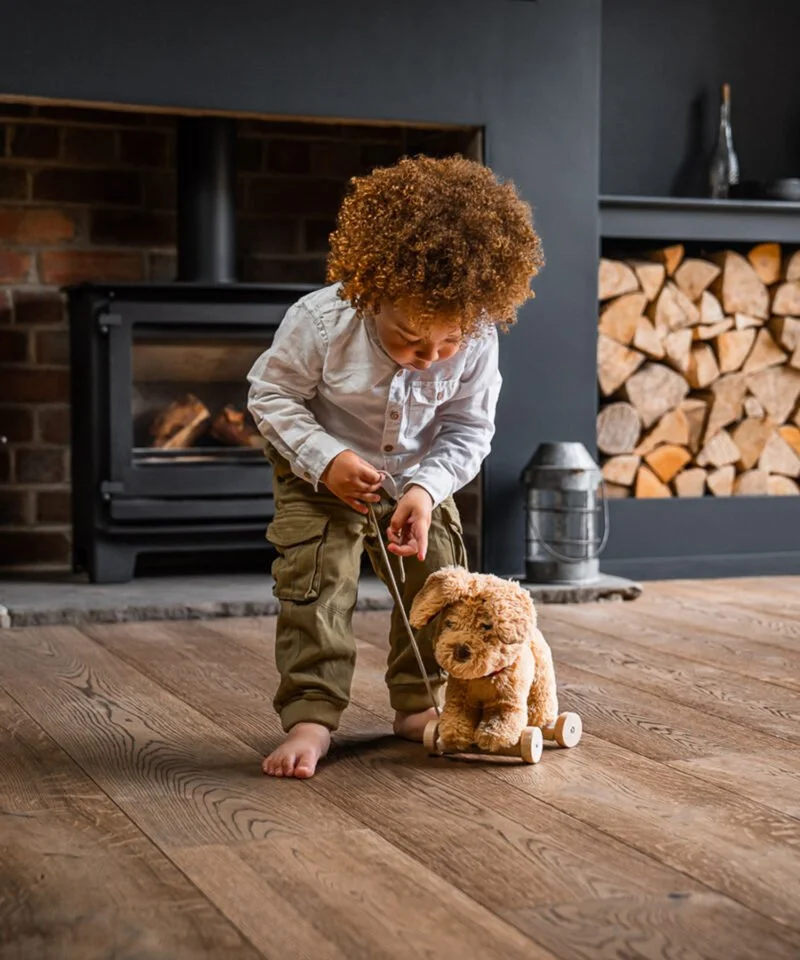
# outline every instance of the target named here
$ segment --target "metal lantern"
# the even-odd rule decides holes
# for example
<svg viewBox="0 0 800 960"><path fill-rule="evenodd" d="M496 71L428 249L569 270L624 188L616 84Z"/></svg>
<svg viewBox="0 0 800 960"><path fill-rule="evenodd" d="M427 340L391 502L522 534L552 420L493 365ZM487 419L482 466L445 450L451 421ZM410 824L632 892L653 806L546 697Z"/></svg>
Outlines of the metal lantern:
<svg viewBox="0 0 800 960"><path fill-rule="evenodd" d="M582 444L577 442L541 443L522 473L526 491L526 577L529 582L548 583L589 584L599 579L599 556L606 544L608 535L607 500L598 496L598 488L602 483L601 471ZM599 518L601 510L603 514L601 533Z"/></svg>

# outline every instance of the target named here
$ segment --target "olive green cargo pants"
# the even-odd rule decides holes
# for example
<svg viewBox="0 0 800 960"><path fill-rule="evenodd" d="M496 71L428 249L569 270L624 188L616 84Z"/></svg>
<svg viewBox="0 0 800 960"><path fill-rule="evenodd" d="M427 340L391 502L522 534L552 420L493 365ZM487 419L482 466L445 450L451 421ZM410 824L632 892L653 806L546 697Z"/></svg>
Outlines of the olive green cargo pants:
<svg viewBox="0 0 800 960"><path fill-rule="evenodd" d="M266 532L278 555L272 566L275 596L281 601L276 630L275 660L281 680L273 702L286 732L298 722L315 722L337 730L341 713L348 704L356 654L352 625L362 554L365 549L376 573L386 584L387 580L382 554L369 517L359 514L320 484L318 491L293 473L288 463L270 446L266 453L273 467L275 514ZM389 554L406 612L429 574L445 565L468 565L460 520L454 501L450 497L433 511L426 559L404 558L405 583L400 581L398 556ZM393 709L406 712L427 710L431 703L397 605L391 615L390 646L385 677ZM435 622L415 632L431 685L438 696L444 677L432 654ZM386 528L397 504L384 494L374 509L386 544Z"/></svg>

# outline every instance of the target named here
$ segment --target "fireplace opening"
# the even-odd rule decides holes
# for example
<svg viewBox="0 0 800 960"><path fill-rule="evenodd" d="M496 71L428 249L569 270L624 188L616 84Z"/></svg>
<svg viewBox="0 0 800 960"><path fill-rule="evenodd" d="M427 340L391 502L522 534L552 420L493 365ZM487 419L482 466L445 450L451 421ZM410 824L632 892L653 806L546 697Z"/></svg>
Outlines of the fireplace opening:
<svg viewBox="0 0 800 960"><path fill-rule="evenodd" d="M195 334L178 337L172 332L161 338L152 333L135 339L132 348L132 389L133 457L138 463L201 462L259 457L263 452L264 444L247 411L247 373L265 346L256 339L221 340Z"/></svg>
<svg viewBox="0 0 800 960"><path fill-rule="evenodd" d="M481 129L463 126L239 116L185 118L161 112L38 102L6 104L0 99L0 124L6 132L2 162L10 192L0 204L12 208L9 275L0 286L0 319L8 312L15 340L13 415L3 453L8 495L0 566L7 571L88 572L96 580L122 580L171 556L186 570L206 559L244 562L265 571L271 554L263 536L272 510L269 468L245 415L244 379L252 360L268 343L289 304L324 283L329 234L349 179L413 154L482 156ZM480 478L457 495L472 565L480 565Z"/></svg>

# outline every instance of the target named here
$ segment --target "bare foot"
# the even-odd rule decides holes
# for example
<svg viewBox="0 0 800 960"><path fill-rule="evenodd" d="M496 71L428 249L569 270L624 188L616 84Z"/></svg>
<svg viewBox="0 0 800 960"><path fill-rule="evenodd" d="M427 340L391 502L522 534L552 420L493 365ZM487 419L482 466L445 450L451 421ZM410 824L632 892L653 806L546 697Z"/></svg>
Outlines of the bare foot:
<svg viewBox="0 0 800 960"><path fill-rule="evenodd" d="M309 778L313 776L319 759L325 756L330 746L331 737L329 729L323 725L311 722L301 722L292 727L285 741L262 761L262 773L272 776L284 777Z"/></svg>
<svg viewBox="0 0 800 960"><path fill-rule="evenodd" d="M422 742L425 728L430 721L437 718L436 710L432 707L427 710L416 713L407 713L395 711L394 730L395 735L401 738L418 742Z"/></svg>

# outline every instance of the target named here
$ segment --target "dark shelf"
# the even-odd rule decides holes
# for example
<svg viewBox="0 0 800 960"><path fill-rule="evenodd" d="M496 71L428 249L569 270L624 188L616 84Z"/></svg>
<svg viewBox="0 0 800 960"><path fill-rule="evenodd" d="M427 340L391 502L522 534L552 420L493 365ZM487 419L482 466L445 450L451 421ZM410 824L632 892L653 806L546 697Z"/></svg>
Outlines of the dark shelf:
<svg viewBox="0 0 800 960"><path fill-rule="evenodd" d="M699 241L800 243L800 202L780 202L757 200L721 200L681 198L602 195L599 202L601 238L684 242Z"/></svg>

